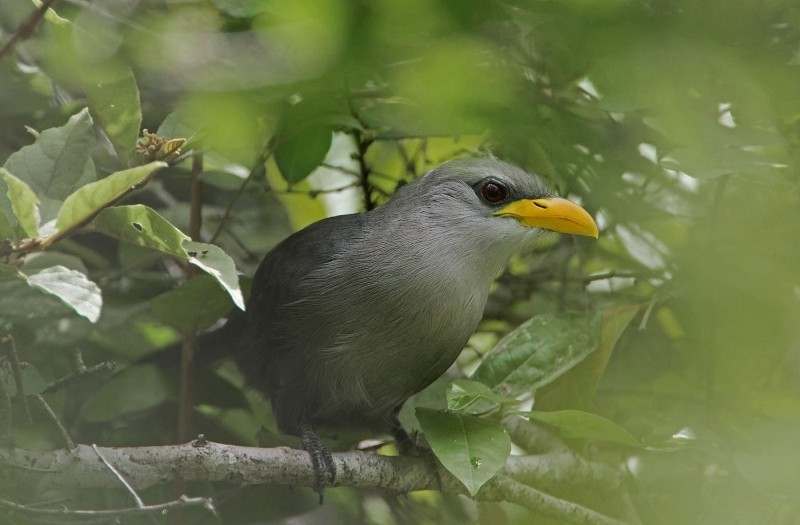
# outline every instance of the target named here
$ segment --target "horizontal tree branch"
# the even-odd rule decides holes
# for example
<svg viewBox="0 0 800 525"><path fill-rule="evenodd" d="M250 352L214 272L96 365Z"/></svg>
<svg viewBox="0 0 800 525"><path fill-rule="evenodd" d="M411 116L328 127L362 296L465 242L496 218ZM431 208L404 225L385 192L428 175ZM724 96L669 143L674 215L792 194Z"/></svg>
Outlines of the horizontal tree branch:
<svg viewBox="0 0 800 525"><path fill-rule="evenodd" d="M261 448L228 445L198 440L194 443L166 446L112 448L77 445L73 450L33 451L18 449L0 449L0 478L12 483L15 488L28 487L38 492L56 489L71 491L78 489L119 487L119 480L108 466L97 459L99 454L137 491L176 480L222 482L239 485L276 484L311 486L314 482L313 468L306 452L285 447ZM402 493L420 490L435 489L450 493L466 494L465 487L429 457L386 457L360 451L333 453L337 469L336 486L379 489ZM505 469L510 475L502 474L486 484L475 498L487 501L510 501L530 508L541 514L555 517L564 523L618 525L622 522L582 506L542 492L550 485L558 485L563 478L542 466L542 461L533 460L538 456L511 456ZM585 482L592 484L608 482L597 478L598 468L591 471ZM569 483L580 483L579 477L574 477ZM561 452L559 461L568 461ZM614 486L619 487L619 480L613 480ZM572 472L573 476L580 473L578 469Z"/></svg>

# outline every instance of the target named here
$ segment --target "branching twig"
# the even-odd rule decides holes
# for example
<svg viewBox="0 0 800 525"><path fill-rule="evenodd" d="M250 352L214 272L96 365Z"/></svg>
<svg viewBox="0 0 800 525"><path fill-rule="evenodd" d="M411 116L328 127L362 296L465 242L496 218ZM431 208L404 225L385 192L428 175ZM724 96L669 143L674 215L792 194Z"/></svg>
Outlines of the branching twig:
<svg viewBox="0 0 800 525"><path fill-rule="evenodd" d="M275 193L290 194L301 194L310 196L312 198L322 194L327 194L338 193L350 189L360 187L360 183L356 182L335 188L307 190L299 190L291 188L284 190L275 190Z"/></svg>
<svg viewBox="0 0 800 525"><path fill-rule="evenodd" d="M370 172L370 168L366 161L366 152L374 140L366 130L367 128L366 124L360 117L351 98L348 101L350 108L351 115L359 122L361 129L353 128L349 131L356 143L357 150L353 157L358 163L359 168L357 174L359 178L359 183L362 189L365 209L365 211L369 211L375 208L377 204L372 197L372 188L369 180Z"/></svg>
<svg viewBox="0 0 800 525"><path fill-rule="evenodd" d="M322 162L320 166L330 170L336 171L342 173L342 174L359 178L361 177L361 174L357 171L341 166L334 165L326 162Z"/></svg>
<svg viewBox="0 0 800 525"><path fill-rule="evenodd" d="M534 488L515 481L507 476L499 475L494 478L479 492L478 497L482 496L492 500L513 502L534 510L540 514L554 518L557 523L571 523L583 525L625 525L625 522L612 518L575 503L549 495Z"/></svg>
<svg viewBox="0 0 800 525"><path fill-rule="evenodd" d="M46 517L53 516L65 519L92 518L111 518L135 515L152 515L161 514L173 509L199 506L204 508L216 516L216 510L211 499L200 497L190 498L186 496L182 496L175 500L160 504L138 507L108 510L81 510L59 509L46 509L23 505L4 499L0 499L0 507L24 515L32 517Z"/></svg>
<svg viewBox="0 0 800 525"><path fill-rule="evenodd" d="M262 176L265 172L265 166L272 154L274 149L274 139L270 138L251 168L247 177L244 179L234 195L229 202L221 218L216 230L209 240L210 243L214 243L222 232L225 224L229 217L236 203L243 193L249 183L258 176Z"/></svg>
<svg viewBox="0 0 800 525"><path fill-rule="evenodd" d="M41 393L46 394L57 391L83 378L85 378L97 373L104 372L113 371L116 365L113 361L104 361L88 368L84 363L80 351L75 351L75 360L76 370L71 373L48 384Z"/></svg>

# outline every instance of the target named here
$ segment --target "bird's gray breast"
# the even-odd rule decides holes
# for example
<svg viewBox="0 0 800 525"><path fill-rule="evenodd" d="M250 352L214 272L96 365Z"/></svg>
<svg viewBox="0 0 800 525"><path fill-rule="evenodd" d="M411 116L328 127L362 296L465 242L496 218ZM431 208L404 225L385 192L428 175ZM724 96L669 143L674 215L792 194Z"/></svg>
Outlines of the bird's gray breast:
<svg viewBox="0 0 800 525"><path fill-rule="evenodd" d="M315 303L319 334L326 334L326 339L315 341L321 345L319 359L312 374L320 384L335 386L336 398L319 399L316 418L323 419L349 413L377 416L388 413L437 378L453 363L482 316L490 281L484 276L474 275L459 261L439 252L435 258L421 249L420 253L395 253L394 258L364 256L343 261L334 261L319 270L308 284L317 281ZM326 274L334 271L344 272L335 279Z"/></svg>

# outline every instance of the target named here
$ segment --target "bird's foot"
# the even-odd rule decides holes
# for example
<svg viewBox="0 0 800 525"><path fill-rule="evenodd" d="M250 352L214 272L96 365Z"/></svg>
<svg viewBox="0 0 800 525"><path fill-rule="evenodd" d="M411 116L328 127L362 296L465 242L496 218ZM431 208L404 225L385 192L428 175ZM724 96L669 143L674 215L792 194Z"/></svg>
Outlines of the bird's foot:
<svg viewBox="0 0 800 525"><path fill-rule="evenodd" d="M321 505L324 501L324 491L325 487L335 482L336 474L336 468L331 451L323 444L321 440L312 429L310 425L304 425L301 427L302 439L302 448L309 453L312 463L315 477L313 487L314 491L319 495L319 501ZM326 481L326 474L330 476L329 481Z"/></svg>
<svg viewBox="0 0 800 525"><path fill-rule="evenodd" d="M430 452L430 448L418 432L414 432L410 435L402 426L396 416L390 423L390 427L391 433L394 438L396 446L400 455L420 455L424 454L426 450Z"/></svg>
<svg viewBox="0 0 800 525"><path fill-rule="evenodd" d="M433 472L435 472L437 482L440 492L442 489L442 481L439 473L441 464L422 435L417 432L410 435L405 430L396 418L391 425L392 433L395 439L396 446L401 455L423 457L432 467Z"/></svg>

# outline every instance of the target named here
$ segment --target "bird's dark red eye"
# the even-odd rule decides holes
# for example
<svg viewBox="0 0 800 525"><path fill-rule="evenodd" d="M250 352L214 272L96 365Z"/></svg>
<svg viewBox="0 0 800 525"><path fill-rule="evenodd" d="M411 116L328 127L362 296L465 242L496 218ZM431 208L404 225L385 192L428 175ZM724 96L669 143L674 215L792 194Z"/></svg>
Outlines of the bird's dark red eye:
<svg viewBox="0 0 800 525"><path fill-rule="evenodd" d="M485 181L481 188L481 195L488 203L497 203L503 201L507 195L507 190L505 186L493 180Z"/></svg>

